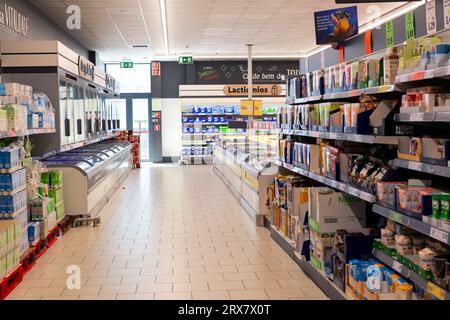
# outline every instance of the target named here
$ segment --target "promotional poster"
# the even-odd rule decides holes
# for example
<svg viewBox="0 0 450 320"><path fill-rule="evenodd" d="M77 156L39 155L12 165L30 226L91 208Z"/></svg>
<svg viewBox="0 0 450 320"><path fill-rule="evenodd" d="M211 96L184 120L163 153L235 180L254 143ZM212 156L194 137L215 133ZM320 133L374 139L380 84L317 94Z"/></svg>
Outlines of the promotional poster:
<svg viewBox="0 0 450 320"><path fill-rule="evenodd" d="M357 9L356 5L351 7L348 7L316 12L314 14L316 37L316 44L319 45L335 43L342 43L347 39L357 34L358 34L358 22Z"/></svg>

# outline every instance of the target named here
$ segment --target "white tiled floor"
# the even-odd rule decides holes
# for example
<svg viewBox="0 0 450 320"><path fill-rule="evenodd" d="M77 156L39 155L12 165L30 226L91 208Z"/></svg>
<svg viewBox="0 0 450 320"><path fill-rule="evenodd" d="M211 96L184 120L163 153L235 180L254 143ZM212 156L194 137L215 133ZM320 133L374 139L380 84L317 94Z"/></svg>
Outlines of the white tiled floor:
<svg viewBox="0 0 450 320"><path fill-rule="evenodd" d="M133 172L102 213L102 223L97 227L84 227L72 229L54 244L37 263L8 299L325 299L324 295L270 237L269 231L263 228L257 228L209 166L149 165ZM81 288L77 290L66 289L67 269L71 265L78 265L81 271Z"/></svg>

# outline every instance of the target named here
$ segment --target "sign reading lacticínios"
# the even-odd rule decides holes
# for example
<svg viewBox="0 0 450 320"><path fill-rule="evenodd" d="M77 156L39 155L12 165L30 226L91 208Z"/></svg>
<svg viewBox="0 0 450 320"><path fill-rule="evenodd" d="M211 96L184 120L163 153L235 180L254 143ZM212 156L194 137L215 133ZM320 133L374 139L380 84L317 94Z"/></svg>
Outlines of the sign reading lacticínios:
<svg viewBox="0 0 450 320"><path fill-rule="evenodd" d="M3 25L8 28L28 38L30 37L29 30L29 18L25 16L13 7L5 3L0 6L0 25Z"/></svg>
<svg viewBox="0 0 450 320"><path fill-rule="evenodd" d="M280 85L274 85L252 85L253 96L277 96L282 93L282 89ZM230 96L242 96L247 95L249 90L247 85L225 85L223 91L225 95Z"/></svg>
<svg viewBox="0 0 450 320"><path fill-rule="evenodd" d="M85 58L81 56L79 56L78 65L79 72L79 76L89 80L94 81L95 77L95 66L92 62Z"/></svg>

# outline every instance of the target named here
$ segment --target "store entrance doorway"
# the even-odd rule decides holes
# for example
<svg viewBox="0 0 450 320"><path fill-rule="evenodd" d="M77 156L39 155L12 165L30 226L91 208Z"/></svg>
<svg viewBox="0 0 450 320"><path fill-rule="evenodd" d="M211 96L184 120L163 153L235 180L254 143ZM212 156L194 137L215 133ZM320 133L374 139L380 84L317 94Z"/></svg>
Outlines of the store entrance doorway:
<svg viewBox="0 0 450 320"><path fill-rule="evenodd" d="M140 136L140 157L142 162L151 162L155 161L153 155L151 137L153 125L151 116L152 112L151 93L122 93L121 98L126 108L126 130L133 130L134 134Z"/></svg>

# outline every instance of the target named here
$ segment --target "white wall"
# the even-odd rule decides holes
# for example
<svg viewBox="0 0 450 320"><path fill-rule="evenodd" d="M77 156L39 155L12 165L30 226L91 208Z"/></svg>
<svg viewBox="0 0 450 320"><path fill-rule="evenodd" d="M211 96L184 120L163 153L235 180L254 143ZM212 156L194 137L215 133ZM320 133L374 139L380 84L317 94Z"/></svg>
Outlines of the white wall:
<svg viewBox="0 0 450 320"><path fill-rule="evenodd" d="M181 156L182 141L181 110L181 103L180 99L160 99L160 108L162 112L161 116L162 134L162 153L163 157L177 157L177 158Z"/></svg>

